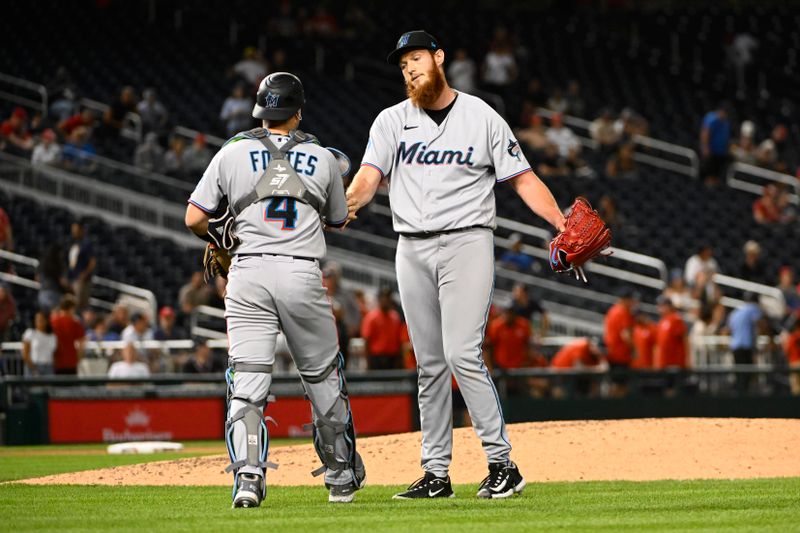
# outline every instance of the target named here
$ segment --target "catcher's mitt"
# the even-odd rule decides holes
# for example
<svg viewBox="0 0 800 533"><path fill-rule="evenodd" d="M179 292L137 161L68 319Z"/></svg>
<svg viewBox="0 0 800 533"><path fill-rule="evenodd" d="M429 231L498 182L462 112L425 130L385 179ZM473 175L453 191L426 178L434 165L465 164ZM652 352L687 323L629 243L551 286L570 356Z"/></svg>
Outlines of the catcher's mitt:
<svg viewBox="0 0 800 533"><path fill-rule="evenodd" d="M573 204L570 212L565 221L565 230L559 233L550 243L550 265L554 272L561 273L573 271L577 279L587 281L581 265L600 255L606 256L612 253L605 250L611 245L611 233L597 212L585 198L579 196Z"/></svg>
<svg viewBox="0 0 800 533"><path fill-rule="evenodd" d="M203 258L204 278L207 284L216 279L217 275L227 279L228 271L229 271L232 258L229 252L223 249L217 248L214 244L208 243L205 248Z"/></svg>

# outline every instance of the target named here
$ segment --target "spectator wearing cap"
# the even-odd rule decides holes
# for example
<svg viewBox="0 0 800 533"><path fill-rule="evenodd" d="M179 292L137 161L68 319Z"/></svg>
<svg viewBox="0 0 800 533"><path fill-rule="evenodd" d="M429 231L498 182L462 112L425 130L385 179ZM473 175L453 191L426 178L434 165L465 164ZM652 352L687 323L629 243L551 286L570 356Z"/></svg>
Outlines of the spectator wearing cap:
<svg viewBox="0 0 800 533"><path fill-rule="evenodd" d="M755 125L751 120L742 121L740 128L740 135L738 140L731 144L731 156L738 162L749 164L756 164L756 147L754 141Z"/></svg>
<svg viewBox="0 0 800 533"><path fill-rule="evenodd" d="M732 312L728 318L727 327L730 333L730 348L733 354L736 365L753 365L756 351L758 332L765 330L764 316L757 302L757 296L753 293L749 292L744 294L744 304ZM750 376L737 374L737 390L741 393L747 392L751 381Z"/></svg>
<svg viewBox="0 0 800 533"><path fill-rule="evenodd" d="M607 349L607 358L611 372L620 370L624 371L630 368L633 357L633 328L635 321L633 313L639 296L630 289L626 288L619 292L618 301L607 311L604 322L604 339ZM628 389L626 376L616 376L612 375L611 396L616 397L626 396Z"/></svg>
<svg viewBox="0 0 800 533"><path fill-rule="evenodd" d="M50 319L51 328L57 339L57 345L54 357L54 368L55 374L77 375L77 367L84 354L86 337L85 329L76 315L76 299L70 294L63 296L58 310L52 313Z"/></svg>
<svg viewBox="0 0 800 533"><path fill-rule="evenodd" d="M677 310L672 303L671 299L663 295L658 297L657 302L660 318L657 328L654 351L654 367L659 369L674 368L686 368L688 363L687 357L689 352L687 327Z"/></svg>
<svg viewBox="0 0 800 533"><path fill-rule="evenodd" d="M255 47L248 47L244 49L243 58L232 67L232 73L252 87L256 87L269 72L269 67L261 51Z"/></svg>
<svg viewBox="0 0 800 533"><path fill-rule="evenodd" d="M531 270L534 261L532 257L522 251L523 242L522 241L522 235L518 233L512 233L509 238L509 247L507 251L503 253L500 259L500 265L505 268L518 271L525 272Z"/></svg>
<svg viewBox="0 0 800 533"><path fill-rule="evenodd" d="M181 370L183 373L196 374L221 373L225 370L224 366L214 355L211 349L206 342L202 341L195 341L194 350L190 358L182 365Z"/></svg>
<svg viewBox="0 0 800 533"><path fill-rule="evenodd" d="M686 369L688 362L689 344L687 327L669 298L661 295L657 301L660 317L658 324L654 350L654 367L658 369ZM669 397L674 394L677 380L675 375L668 375L666 383L667 388L666 393Z"/></svg>
<svg viewBox="0 0 800 533"><path fill-rule="evenodd" d="M168 306L163 306L159 312L158 322L159 321L158 327L153 334L153 339L161 341L172 340L185 338L185 335L181 329L176 326L176 315L174 309Z"/></svg>
<svg viewBox="0 0 800 533"><path fill-rule="evenodd" d="M43 130L40 142L34 148L32 154L31 162L33 166L46 165L56 165L60 163L61 153L62 151L60 146L56 141L56 136L54 131L50 128Z"/></svg>
<svg viewBox="0 0 800 533"><path fill-rule="evenodd" d="M656 325L647 314L639 312L635 317L635 324L632 331L632 338L634 350L634 356L631 364L631 368L640 369L649 369L654 367L654 352L658 330Z"/></svg>
<svg viewBox="0 0 800 533"><path fill-rule="evenodd" d="M402 333L403 325L400 316L395 307L391 289L383 287L378 294L378 307L370 311L365 315L361 325L361 336L366 341L368 369L373 370L398 369L403 367L402 350Z"/></svg>
<svg viewBox="0 0 800 533"><path fill-rule="evenodd" d="M0 141L6 142L6 148L21 155L27 154L34 146L32 137L29 131L27 122L28 118L27 112L21 107L15 107L9 118L0 124Z"/></svg>
<svg viewBox="0 0 800 533"><path fill-rule="evenodd" d="M183 157L183 163L186 174L189 176L201 175L208 166L213 156L212 151L208 148L206 136L202 133L198 133L193 140L192 145L186 148Z"/></svg>
<svg viewBox="0 0 800 533"><path fill-rule="evenodd" d="M744 256L739 268L738 277L745 280L762 284L767 283L767 278L766 265L761 256L762 249L758 242L750 240L745 243L743 250Z"/></svg>

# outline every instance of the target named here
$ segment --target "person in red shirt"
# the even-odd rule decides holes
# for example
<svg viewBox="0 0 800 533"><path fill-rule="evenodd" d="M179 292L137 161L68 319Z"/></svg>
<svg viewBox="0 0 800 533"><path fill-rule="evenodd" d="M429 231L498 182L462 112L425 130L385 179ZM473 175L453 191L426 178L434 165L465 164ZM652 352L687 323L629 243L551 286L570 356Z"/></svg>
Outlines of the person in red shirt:
<svg viewBox="0 0 800 533"><path fill-rule="evenodd" d="M634 349L634 357L631 364L631 368L640 369L648 369L653 368L653 353L655 345L657 332L657 326L648 316L643 313L636 314L636 322L633 329L632 337Z"/></svg>
<svg viewBox="0 0 800 533"><path fill-rule="evenodd" d="M489 322L486 334L486 341L488 339L487 364L494 368L507 369L523 368L530 366L531 359L530 344L532 331L530 322L527 318L519 316L515 307L511 305L497 317ZM509 378L506 383L508 395L519 395L527 388L528 380L513 379Z"/></svg>
<svg viewBox="0 0 800 533"><path fill-rule="evenodd" d="M612 306L606 314L604 326L604 339L607 349L607 359L611 371L618 370L627 370L631 366L633 350L632 331L635 322L633 312L639 297L632 291L626 288L620 294L618 302ZM611 391L611 397L621 397L627 395L628 390L627 377L612 376Z"/></svg>
<svg viewBox="0 0 800 533"><path fill-rule="evenodd" d="M8 287L4 282L0 282L0 341L5 340L12 322L16 316L16 303Z"/></svg>
<svg viewBox="0 0 800 533"><path fill-rule="evenodd" d="M654 353L654 367L660 369L678 368L683 369L687 367L687 359L689 352L687 328L683 320L668 297L660 296L657 301L661 318L657 325L657 332ZM667 394L672 396L676 383L676 376L670 375L667 379Z"/></svg>
<svg viewBox="0 0 800 533"><path fill-rule="evenodd" d="M588 338L580 338L565 345L556 353L550 363L551 368L563 370L587 368L599 366L604 357L596 342ZM598 383L589 377L575 378L573 384L575 392L584 395L594 395L597 389ZM564 385L558 381L553 390L553 396L559 398L565 396Z"/></svg>
<svg viewBox="0 0 800 533"><path fill-rule="evenodd" d="M95 126L95 116L93 111L88 108L83 108L81 112L69 117L58 124L57 129L61 132L64 137L69 137L77 127L85 127L91 129Z"/></svg>
<svg viewBox="0 0 800 533"><path fill-rule="evenodd" d="M12 112L10 118L0 124L0 141L4 140L8 143L8 147L12 147L18 152L28 152L33 149L34 143L27 126L27 112L22 107L16 107Z"/></svg>
<svg viewBox="0 0 800 533"><path fill-rule="evenodd" d="M790 374L790 378L791 390L793 395L800 395L800 310L796 315L791 334L785 340L784 348L788 363L790 368L797 371Z"/></svg>
<svg viewBox="0 0 800 533"><path fill-rule="evenodd" d="M8 251L13 251L13 232L10 220L5 210L0 206L0 249Z"/></svg>
<svg viewBox="0 0 800 533"><path fill-rule="evenodd" d="M83 355L86 338L85 329L74 312L77 306L75 298L71 295L65 295L62 299L59 310L53 312L50 319L53 332L57 339L57 347L54 356L54 369L56 374L76 375L78 364Z"/></svg>
<svg viewBox="0 0 800 533"><path fill-rule="evenodd" d="M378 301L378 307L368 312L363 319L361 326L361 335L366 341L368 367L370 370L397 369L402 368L403 360L401 356L403 324L398 313L395 309L391 288L384 288L380 290Z"/></svg>

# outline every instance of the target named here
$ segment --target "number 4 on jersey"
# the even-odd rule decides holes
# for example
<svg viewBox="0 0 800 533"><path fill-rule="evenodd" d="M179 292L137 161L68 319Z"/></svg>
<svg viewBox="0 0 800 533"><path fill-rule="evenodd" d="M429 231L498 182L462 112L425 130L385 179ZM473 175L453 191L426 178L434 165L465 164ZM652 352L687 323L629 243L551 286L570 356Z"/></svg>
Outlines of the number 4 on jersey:
<svg viewBox="0 0 800 533"><path fill-rule="evenodd" d="M292 198L273 197L267 205L265 216L265 220L270 221L282 221L282 230L294 230L296 226L296 221L298 216L298 212L296 208L296 199Z"/></svg>

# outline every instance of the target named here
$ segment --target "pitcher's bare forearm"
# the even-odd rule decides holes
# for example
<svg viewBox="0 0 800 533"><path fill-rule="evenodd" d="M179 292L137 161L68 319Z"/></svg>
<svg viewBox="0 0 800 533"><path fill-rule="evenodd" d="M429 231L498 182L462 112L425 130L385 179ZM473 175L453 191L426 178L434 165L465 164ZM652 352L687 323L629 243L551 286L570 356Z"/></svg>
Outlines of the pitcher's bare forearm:
<svg viewBox="0 0 800 533"><path fill-rule="evenodd" d="M517 193L533 212L555 227L559 232L564 230L564 222L565 218L551 192L547 186L530 170L511 180L511 185Z"/></svg>
<svg viewBox="0 0 800 533"><path fill-rule="evenodd" d="M362 207L371 201L375 194L382 177L380 172L376 169L370 166L361 166L347 190L346 194L350 220L355 219L355 213Z"/></svg>

